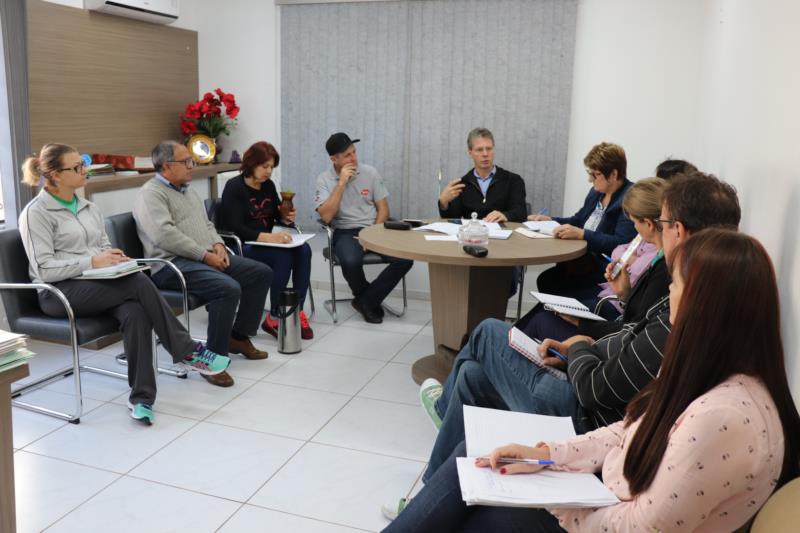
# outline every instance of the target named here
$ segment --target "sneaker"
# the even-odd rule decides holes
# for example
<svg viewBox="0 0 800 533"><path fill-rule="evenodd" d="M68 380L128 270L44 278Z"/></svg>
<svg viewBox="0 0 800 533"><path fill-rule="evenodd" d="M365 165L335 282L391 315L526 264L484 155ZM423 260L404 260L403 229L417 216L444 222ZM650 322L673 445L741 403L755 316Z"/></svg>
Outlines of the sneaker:
<svg viewBox="0 0 800 533"><path fill-rule="evenodd" d="M272 318L269 312L267 312L264 320L261 325L261 329L265 332L272 336L276 338L278 337L278 321Z"/></svg>
<svg viewBox="0 0 800 533"><path fill-rule="evenodd" d="M303 311L300 311L299 317L300 321L301 333L301 338L305 340L313 339L314 332L310 326L308 319L306 315Z"/></svg>
<svg viewBox="0 0 800 533"><path fill-rule="evenodd" d="M410 501L410 497L409 499L404 497L399 499L398 503L387 504L383 504L381 508L384 517L391 521L395 520L399 514L403 511Z"/></svg>
<svg viewBox="0 0 800 533"><path fill-rule="evenodd" d="M433 378L427 378L420 387L419 395L421 404L428 415L437 431L441 428L442 421L435 407L435 403L442 396L443 387L439 381Z"/></svg>
<svg viewBox="0 0 800 533"><path fill-rule="evenodd" d="M191 370L195 370L205 375L216 375L226 370L231 362L229 357L220 355L206 348L204 344L198 343L194 351L179 364Z"/></svg>
<svg viewBox="0 0 800 533"><path fill-rule="evenodd" d="M148 426L153 424L155 418L151 405L141 403L133 404L129 400L127 404L129 409L131 410L130 416L134 419L143 423Z"/></svg>

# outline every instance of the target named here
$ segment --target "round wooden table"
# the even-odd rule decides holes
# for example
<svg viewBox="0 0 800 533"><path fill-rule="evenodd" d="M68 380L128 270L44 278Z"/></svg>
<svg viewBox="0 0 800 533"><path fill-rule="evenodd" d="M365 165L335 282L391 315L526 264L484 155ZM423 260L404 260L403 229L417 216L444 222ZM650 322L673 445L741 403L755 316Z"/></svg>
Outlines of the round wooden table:
<svg viewBox="0 0 800 533"><path fill-rule="evenodd" d="M489 252L485 258L477 258L464 253L455 241L426 241L424 235L441 235L431 232L388 230L381 225L374 225L360 231L359 242L368 250L396 257L427 262L429 266L429 272L434 338L434 354L420 359L412 366L412 377L418 384L428 377L434 377L443 382L452 368L454 357L473 328L483 320L490 317L504 319L514 266L561 262L582 256L586 249L586 241L528 238L514 231L508 240L490 239ZM505 227L513 230L522 224L506 222Z"/></svg>

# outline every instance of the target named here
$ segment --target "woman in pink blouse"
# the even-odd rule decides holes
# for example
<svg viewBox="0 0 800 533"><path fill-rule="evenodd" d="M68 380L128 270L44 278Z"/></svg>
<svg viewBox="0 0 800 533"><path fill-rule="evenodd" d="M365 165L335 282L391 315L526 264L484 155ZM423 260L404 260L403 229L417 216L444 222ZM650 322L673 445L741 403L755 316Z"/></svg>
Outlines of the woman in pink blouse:
<svg viewBox="0 0 800 533"><path fill-rule="evenodd" d="M514 443L494 450L488 461L479 460L476 466L497 468L497 457L552 459L560 470L602 473L603 482L622 502L597 509L531 509L467 506L462 502L454 458L464 455L463 444L385 531L591 531L732 531L743 525L757 511L775 489L800 474L800 421L786 378L781 339L778 294L774 271L766 251L755 239L730 230L712 229L698 232L675 251L670 296L672 326L659 376L633 399L623 421L561 443L539 443L534 447ZM528 465L500 466L500 474L529 473L543 467Z"/></svg>

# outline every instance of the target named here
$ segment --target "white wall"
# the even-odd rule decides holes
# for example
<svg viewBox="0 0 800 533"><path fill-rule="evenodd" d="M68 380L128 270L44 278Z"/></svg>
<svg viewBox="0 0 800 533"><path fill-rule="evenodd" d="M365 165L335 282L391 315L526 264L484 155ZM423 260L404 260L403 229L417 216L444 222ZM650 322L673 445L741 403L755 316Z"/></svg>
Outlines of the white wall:
<svg viewBox="0 0 800 533"><path fill-rule="evenodd" d="M782 324L789 376L796 398L800 398L800 340L796 331L800 316L800 254L795 216L800 208L799 144L797 131L800 120L800 77L794 51L800 49L800 36L794 23L800 16L800 4L792 0L766 0L761 2L674 0L581 0L579 4L570 142L564 211L571 214L581 205L588 188L582 162L583 156L597 141L613 141L625 147L629 160L629 176L635 179L651 175L656 164L669 155L687 159L736 186L743 209L742 229L761 240L771 254L778 274L782 301Z"/></svg>

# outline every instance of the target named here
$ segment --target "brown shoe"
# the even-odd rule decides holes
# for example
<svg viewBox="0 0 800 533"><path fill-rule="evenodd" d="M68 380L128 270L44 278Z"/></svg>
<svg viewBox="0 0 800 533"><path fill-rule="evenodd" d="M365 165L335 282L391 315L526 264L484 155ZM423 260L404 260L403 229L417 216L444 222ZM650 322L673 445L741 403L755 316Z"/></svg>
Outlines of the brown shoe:
<svg viewBox="0 0 800 533"><path fill-rule="evenodd" d="M228 371L224 371L218 374L212 375L201 374L201 376L213 385L223 387L229 387L234 385L234 381L232 377L226 372Z"/></svg>
<svg viewBox="0 0 800 533"><path fill-rule="evenodd" d="M234 354L241 354L246 358L252 360L266 359L268 356L268 352L257 349L249 339L239 340L231 337L229 344L229 353Z"/></svg>

